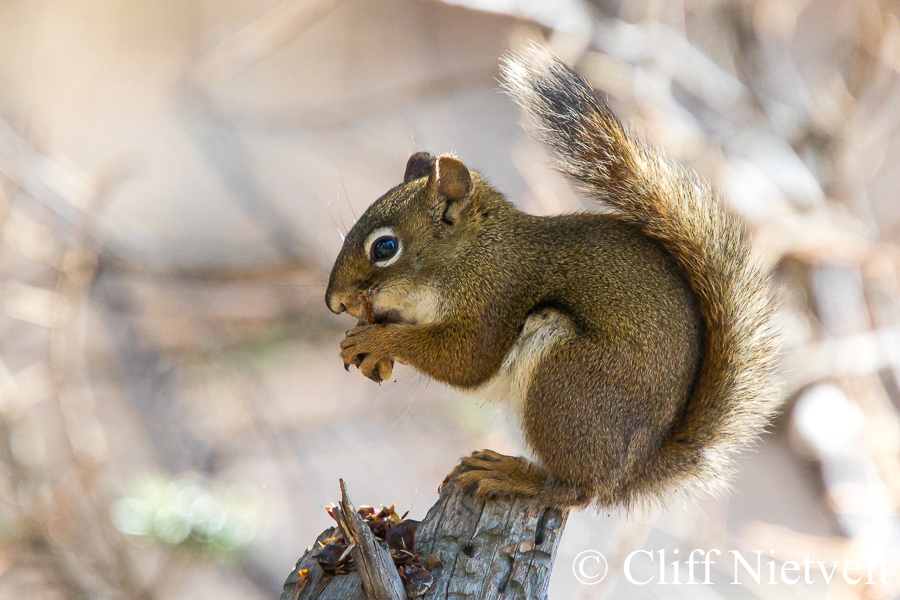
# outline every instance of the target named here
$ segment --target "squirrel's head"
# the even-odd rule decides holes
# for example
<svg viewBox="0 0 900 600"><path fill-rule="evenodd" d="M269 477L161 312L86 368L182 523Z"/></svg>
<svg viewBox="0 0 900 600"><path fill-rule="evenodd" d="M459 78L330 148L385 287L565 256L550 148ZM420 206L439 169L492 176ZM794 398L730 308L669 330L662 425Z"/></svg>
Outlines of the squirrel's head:
<svg viewBox="0 0 900 600"><path fill-rule="evenodd" d="M390 190L369 207L349 232L332 269L325 299L330 310L337 314L345 311L363 320L364 309L360 293L369 292L378 322L417 323L436 321L442 308L438 289L442 271L454 260L463 257L480 219L477 208L485 183L456 158L445 155L435 157L423 151L412 155L408 160L403 183Z"/></svg>

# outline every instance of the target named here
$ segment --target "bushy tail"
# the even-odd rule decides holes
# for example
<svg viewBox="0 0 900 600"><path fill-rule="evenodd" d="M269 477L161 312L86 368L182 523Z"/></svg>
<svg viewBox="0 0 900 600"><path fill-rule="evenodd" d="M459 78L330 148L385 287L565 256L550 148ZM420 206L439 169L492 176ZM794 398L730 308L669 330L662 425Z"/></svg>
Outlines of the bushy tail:
<svg viewBox="0 0 900 600"><path fill-rule="evenodd" d="M751 259L748 235L740 221L726 208L706 182L627 134L610 109L572 69L540 48L533 48L520 55L507 57L503 63L504 87L537 123L537 136L557 154L559 170L578 183L592 197L616 210L622 219L640 227L649 236L659 241L676 260L698 297L705 322L705 350L699 378L684 414L661 446L658 463L647 467L648 493L661 496L674 487L716 488L730 474L728 452L752 442L766 425L776 406L770 379L778 346L771 324L771 307L767 277Z"/></svg>

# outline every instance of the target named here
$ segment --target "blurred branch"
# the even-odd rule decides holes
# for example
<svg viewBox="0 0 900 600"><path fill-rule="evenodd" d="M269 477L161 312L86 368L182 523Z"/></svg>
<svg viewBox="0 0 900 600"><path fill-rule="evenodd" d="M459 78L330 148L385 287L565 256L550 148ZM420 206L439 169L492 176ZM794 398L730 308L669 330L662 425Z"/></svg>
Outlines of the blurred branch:
<svg viewBox="0 0 900 600"><path fill-rule="evenodd" d="M125 277L117 277L115 267L116 261L102 252L99 257L98 275L92 289L115 351L121 375L121 384L148 434L148 440L160 464L167 472L174 473L195 469L205 470L214 460L213 449L191 431L180 410L179 401L178 371L168 364L164 354L142 330L137 317L145 312L135 292L133 282Z"/></svg>
<svg viewBox="0 0 900 600"><path fill-rule="evenodd" d="M147 592L123 548L124 540L111 531L107 507L96 483L96 467L106 460L106 434L96 415L84 350L88 290L95 273L97 240L96 217L121 174L121 168L110 169L105 177L93 180L83 176L76 177L32 150L30 145L13 133L6 123L0 120L0 141L4 170L23 190L64 218L71 230L60 261L51 260L41 268L53 268L56 280L54 292L10 280L33 298L39 295L47 300L44 318L31 318L10 310L8 293L6 299L6 313L46 328L49 333L47 358L50 393L63 426L64 440L60 447L57 443L48 452L65 452L51 463L46 463L47 444L30 406L19 402L20 415L5 412L6 422L11 431L14 460L10 465L18 474L17 484L20 500L32 495L35 501L21 506L34 551L43 555L54 565L49 571L67 597L75 599L104 597L113 588L132 598L147 598ZM26 250L37 229L25 235L15 232L28 221L7 221L2 231L8 238L19 235L16 247ZM53 525L60 515L72 516L74 526L61 536ZM16 436L30 436L33 455L16 451ZM49 256L50 250L37 256Z"/></svg>
<svg viewBox="0 0 900 600"><path fill-rule="evenodd" d="M179 266L168 266L162 267L141 265L138 261L119 262L115 267L118 274L136 277L152 277L180 282L193 282L214 284L245 283L263 284L296 282L301 285L312 285L321 286L324 292L325 283L324 276L317 270L311 269L308 264L297 264L293 262L286 262L248 267L225 265L203 265L187 267Z"/></svg>
<svg viewBox="0 0 900 600"><path fill-rule="evenodd" d="M7 121L0 117L0 171L33 197L47 206L71 225L77 225L80 213L89 199L94 193L91 179L85 174L70 168L65 168L43 156L14 131Z"/></svg>
<svg viewBox="0 0 900 600"><path fill-rule="evenodd" d="M255 175L253 169L253 156L246 147L242 137L236 132L226 116L219 111L203 88L186 84L181 95L185 126L199 148L248 215L262 227L268 240L284 260L299 267L310 267L308 248L288 225L293 221L278 205Z"/></svg>
<svg viewBox="0 0 900 600"><path fill-rule="evenodd" d="M307 28L341 4L346 0L287 0L276 6L260 18L250 23L220 43L200 59L195 67L193 77L202 87L209 88L226 81L248 66L264 58L293 39Z"/></svg>
<svg viewBox="0 0 900 600"><path fill-rule="evenodd" d="M447 74L443 73L380 90L349 90L351 96L319 107L296 109L245 109L230 107L226 111L229 120L235 127L257 133L282 133L287 130L298 130L313 134L319 134L328 139L336 132L353 127L363 121L394 114L402 114L427 102L440 100L452 94L458 94L477 89L494 88L497 82L497 66L493 62L487 65Z"/></svg>
<svg viewBox="0 0 900 600"><path fill-rule="evenodd" d="M121 590L127 597L150 599L152 591L144 583L125 547L126 541L112 529L109 519L109 504L104 501L98 478L98 468L109 460L108 436L96 412L96 405L88 366L85 359L85 337L88 333L89 298L88 293L97 273L98 255L102 248L96 243L99 215L107 205L115 181L107 175L103 185L93 186L95 193L87 202L63 255L56 283L57 314L64 315L51 329L49 353L57 406L65 428L71 460L78 474L80 489L74 494L70 492L66 501L84 525L90 524L84 537L104 549L97 554L107 554L110 568L99 568L96 572L111 588Z"/></svg>

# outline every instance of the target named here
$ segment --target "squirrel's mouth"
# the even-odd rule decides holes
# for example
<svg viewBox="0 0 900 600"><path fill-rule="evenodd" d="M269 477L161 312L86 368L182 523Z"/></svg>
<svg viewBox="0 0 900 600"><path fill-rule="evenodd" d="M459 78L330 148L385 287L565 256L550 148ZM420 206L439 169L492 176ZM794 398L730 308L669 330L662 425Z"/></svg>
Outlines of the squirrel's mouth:
<svg viewBox="0 0 900 600"><path fill-rule="evenodd" d="M405 322L399 312L398 310L392 310L381 312L373 312L366 315L367 311L363 311L358 317L357 325L374 324L384 325L393 324L404 324Z"/></svg>
<svg viewBox="0 0 900 600"><path fill-rule="evenodd" d="M386 325L389 324L400 324L404 322L402 316L398 310L394 309L376 311L373 304L373 295L371 291L361 291L358 297L360 302L360 308L357 325L374 324Z"/></svg>

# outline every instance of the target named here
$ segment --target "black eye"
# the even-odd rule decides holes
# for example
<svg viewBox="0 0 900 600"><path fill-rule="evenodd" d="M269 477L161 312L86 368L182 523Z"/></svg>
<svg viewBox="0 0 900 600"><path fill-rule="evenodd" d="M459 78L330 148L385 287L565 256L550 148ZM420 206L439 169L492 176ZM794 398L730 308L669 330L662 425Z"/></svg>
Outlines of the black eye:
<svg viewBox="0 0 900 600"><path fill-rule="evenodd" d="M387 260L393 257L399 249L399 241L396 237L390 236L382 236L374 241L371 248L371 257L373 261L378 262Z"/></svg>

